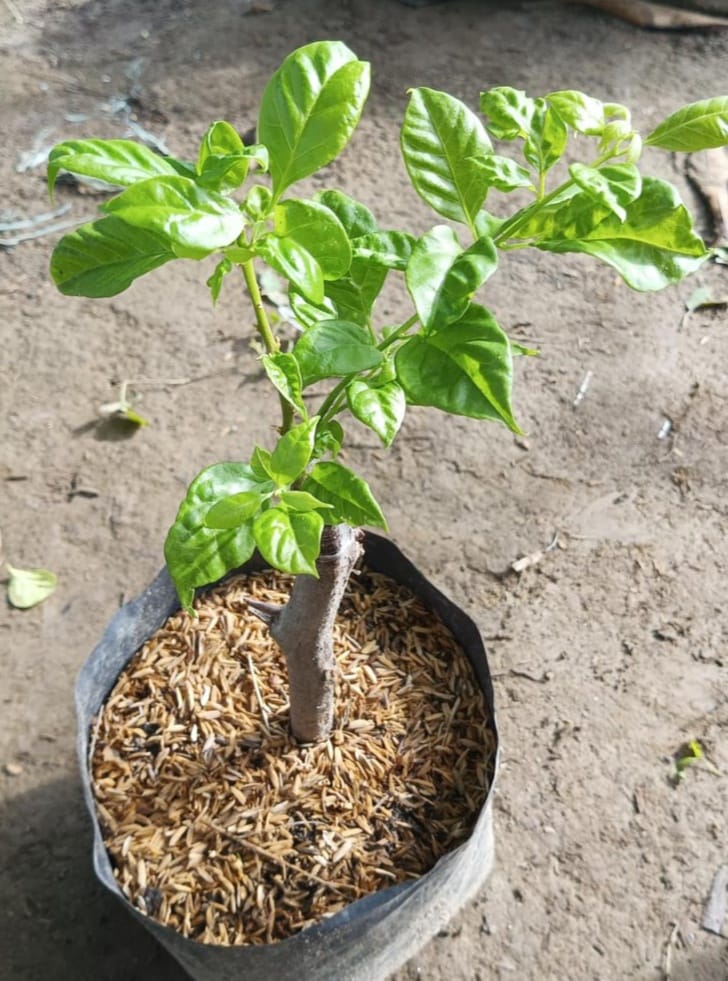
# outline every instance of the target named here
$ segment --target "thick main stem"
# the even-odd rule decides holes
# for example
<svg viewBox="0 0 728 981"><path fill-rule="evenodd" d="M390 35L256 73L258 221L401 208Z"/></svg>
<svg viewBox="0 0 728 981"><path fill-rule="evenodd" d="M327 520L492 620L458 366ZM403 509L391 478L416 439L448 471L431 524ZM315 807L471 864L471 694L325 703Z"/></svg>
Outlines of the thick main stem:
<svg viewBox="0 0 728 981"><path fill-rule="evenodd" d="M289 677L291 727L293 734L300 742L309 743L328 739L333 723L335 662L333 648L333 629L336 615L350 574L362 551L357 530L345 525L324 528L317 568L320 578L304 575L297 576L288 603L270 622L271 633L286 657Z"/></svg>

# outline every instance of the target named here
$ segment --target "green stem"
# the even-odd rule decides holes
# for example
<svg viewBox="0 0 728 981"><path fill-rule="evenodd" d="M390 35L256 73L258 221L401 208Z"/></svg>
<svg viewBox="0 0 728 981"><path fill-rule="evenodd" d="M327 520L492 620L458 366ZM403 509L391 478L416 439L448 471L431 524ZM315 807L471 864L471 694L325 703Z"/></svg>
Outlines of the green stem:
<svg viewBox="0 0 728 981"><path fill-rule="evenodd" d="M378 344L377 346L380 351L384 350L397 340L413 326L417 322L418 318L417 314L414 314L398 328L385 339Z"/></svg>
<svg viewBox="0 0 728 981"><path fill-rule="evenodd" d="M319 427L323 425L337 413L331 411L335 406L336 402L354 376L355 375L351 374L344 377L332 390L324 400L318 413L320 417Z"/></svg>
<svg viewBox="0 0 728 981"><path fill-rule="evenodd" d="M339 399L350 382L358 373L352 373L341 379L324 400L319 410L320 421L319 426L324 424L336 415L342 406ZM417 322L418 318L416 313L406 321L384 340L376 346L381 352L397 340Z"/></svg>
<svg viewBox="0 0 728 981"><path fill-rule="evenodd" d="M254 310L258 332L263 340L267 353L272 355L279 352L280 344L273 332L264 307L255 272L253 258L241 264L242 270L246 285ZM281 410L281 419L280 434L284 435L291 428L293 421L293 408L279 392L279 398Z"/></svg>
<svg viewBox="0 0 728 981"><path fill-rule="evenodd" d="M566 181L553 190L524 209L518 212L502 225L500 229L493 239L496 246L502 247L502 243L515 234L521 226L563 192L573 186L575 182L571 179ZM615 156L613 152L608 152L591 163L591 167L597 168Z"/></svg>

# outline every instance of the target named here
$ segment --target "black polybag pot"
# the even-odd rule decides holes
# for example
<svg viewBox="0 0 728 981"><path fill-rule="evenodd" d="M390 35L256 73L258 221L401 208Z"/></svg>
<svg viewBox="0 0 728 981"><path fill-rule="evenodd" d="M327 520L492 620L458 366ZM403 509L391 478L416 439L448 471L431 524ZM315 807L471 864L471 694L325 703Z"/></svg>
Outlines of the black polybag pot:
<svg viewBox="0 0 728 981"><path fill-rule="evenodd" d="M97 877L186 969L195 981L368 981L381 981L417 952L482 886L492 867L494 855L492 820L493 780L471 836L456 849L442 857L430 871L418 878L366 896L325 920L285 940L271 944L230 947L205 944L188 938L144 915L127 901L117 883L103 841L94 803L89 762L90 726L123 669L140 647L179 609L179 600L165 568L139 596L119 609L79 674L76 686L77 744L84 794L94 828L93 860ZM486 699L487 719L483 722L493 730L496 742L495 770L498 756L491 679L483 642L473 621L425 578L391 541L367 532L364 538L364 566L381 573L410 588L431 611L435 612L458 640L469 660ZM266 567L257 555L238 571L251 572Z"/></svg>

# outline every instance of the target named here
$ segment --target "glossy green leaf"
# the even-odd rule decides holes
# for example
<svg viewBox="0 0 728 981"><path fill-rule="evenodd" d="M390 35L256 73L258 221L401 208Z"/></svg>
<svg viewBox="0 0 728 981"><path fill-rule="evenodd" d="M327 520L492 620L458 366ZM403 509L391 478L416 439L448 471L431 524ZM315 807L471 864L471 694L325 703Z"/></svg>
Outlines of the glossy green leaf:
<svg viewBox="0 0 728 981"><path fill-rule="evenodd" d="M272 194L269 188L262 185L253 185L244 199L243 208L250 218L254 221L264 220L268 216L272 206Z"/></svg>
<svg viewBox="0 0 728 981"><path fill-rule="evenodd" d="M28 570L16 568L6 562L5 564L9 575L9 580L7 590L7 597L10 604L19 609L29 609L41 603L53 593L57 586L57 576L48 570L40 569L32 569Z"/></svg>
<svg viewBox="0 0 728 981"><path fill-rule="evenodd" d="M589 135L600 135L604 127L606 120L605 108L602 102L581 92L573 90L561 90L549 94L546 99L549 105L553 107L564 122L578 133Z"/></svg>
<svg viewBox="0 0 728 981"><path fill-rule="evenodd" d="M266 494L274 489L274 484L260 480L249 465L234 463L220 463L203 470L192 482L180 507L175 521L168 533L165 544L165 559L183 606L187 609L191 609L195 588L215 581L242 564L252 555L255 545L251 524L245 524L233 529L215 529L207 527L205 519L212 506L222 499L238 494L253 491Z"/></svg>
<svg viewBox="0 0 728 981"><path fill-rule="evenodd" d="M349 407L354 417L373 430L385 446L390 446L403 421L406 410L406 400L404 392L398 382L394 381L383 384L373 384L365 379L354 379L347 387L346 393Z"/></svg>
<svg viewBox="0 0 728 981"><path fill-rule="evenodd" d="M376 232L378 228L377 222L371 211L364 205L339 190L331 190L318 191L314 199L332 211L344 227L349 238L353 239Z"/></svg>
<svg viewBox="0 0 728 981"><path fill-rule="evenodd" d="M402 271L406 269L413 248L416 241L415 237L407 233L391 231L383 231L372 233L358 237L353 243L353 253L355 257L386 268Z"/></svg>
<svg viewBox="0 0 728 981"><path fill-rule="evenodd" d="M134 227L148 230L166 236L178 252L180 247L191 255L198 253L200 257L219 248L232 244L242 232L245 220L237 205L226 196L199 187L192 179L177 176L149 178L133 185L103 205L102 210Z"/></svg>
<svg viewBox="0 0 728 981"><path fill-rule="evenodd" d="M645 144L672 151L691 152L728 145L728 95L698 101L682 107L669 116L645 138Z"/></svg>
<svg viewBox="0 0 728 981"><path fill-rule="evenodd" d="M269 161L267 149L260 144L245 148L237 154L226 156L209 156L205 161L197 181L202 187L223 193L230 193L240 187L245 181L249 171L251 163L255 162L260 169L264 172L268 169Z"/></svg>
<svg viewBox="0 0 728 981"><path fill-rule="evenodd" d="M254 521L253 530L256 544L263 558L274 568L293 575L308 574L317 577L316 560L319 554L321 534L324 526L324 520L318 511L312 510L304 512L290 511L284 508L275 507L262 512Z"/></svg>
<svg viewBox="0 0 728 981"><path fill-rule="evenodd" d="M302 491L282 491L280 495L281 504L287 508L294 511L305 512L313 510L329 510L332 506L318 499L309 493Z"/></svg>
<svg viewBox="0 0 728 981"><path fill-rule="evenodd" d="M51 277L62 294L97 298L113 296L125 290L135 279L176 257L166 237L151 231L132 227L115 218L104 218L77 228L63 236L53 250L50 266Z"/></svg>
<svg viewBox="0 0 728 981"><path fill-rule="evenodd" d="M471 246L463 251L453 231L447 226L435 226L416 243L406 273L406 281L422 325L428 330L441 327L461 317L467 308L473 293L494 272L497 262L497 252L492 240L488 238L479 239Z"/></svg>
<svg viewBox="0 0 728 981"><path fill-rule="evenodd" d="M626 207L640 195L642 188L642 178L636 166L629 164L616 165L599 168L595 168L574 162L569 169L570 175L577 185L585 191L593 198L603 204L623 222L626 217Z"/></svg>
<svg viewBox="0 0 728 981"><path fill-rule="evenodd" d="M480 97L480 110L488 119L487 130L494 138L502 140L525 139L530 130L536 107L534 100L527 96L525 92L506 86L499 86L482 93Z"/></svg>
<svg viewBox="0 0 728 981"><path fill-rule="evenodd" d="M201 186L224 193L233 191L244 183L248 173L251 161L255 160L263 171L268 168L268 156L266 148L259 145L246 148L239 134L230 124L224 121L217 121L210 126L201 143L197 163L197 180Z"/></svg>
<svg viewBox="0 0 728 981"><path fill-rule="evenodd" d="M335 458L339 453L343 444L344 438L344 433L341 425L337 420L331 419L326 423L318 427L315 440L313 458L318 459L328 454Z"/></svg>
<svg viewBox="0 0 728 981"><path fill-rule="evenodd" d="M346 230L334 213L323 204L313 201L303 201L295 199L287 199L275 206L274 217L274 227L277 235L291 239L306 250L316 261L321 269L324 280L335 280L345 275L349 270L352 256L351 247Z"/></svg>
<svg viewBox="0 0 728 981"><path fill-rule="evenodd" d="M257 491L244 491L227 497L212 505L205 515L205 524L207 528L223 530L235 528L251 520L260 509L266 496Z"/></svg>
<svg viewBox="0 0 728 981"><path fill-rule="evenodd" d="M286 188L331 162L347 144L358 123L369 90L369 65L357 60L354 54L341 42L324 41L308 44L289 55L268 82L262 97L258 126L258 139L268 148L275 199L279 197Z"/></svg>
<svg viewBox="0 0 728 981"><path fill-rule="evenodd" d="M486 190L478 169L472 164L472 158L483 156L492 151L492 145L481 122L466 105L446 93L426 88L419 88L412 91L401 131L401 143L404 160L410 179L417 192L439 215L471 225L484 200Z"/></svg>
<svg viewBox="0 0 728 981"><path fill-rule="evenodd" d="M321 268L315 258L302 246L290 238L280 238L270 234L258 242L256 247L259 255L280 275L290 282L306 299L315 304L321 303L324 298L324 281Z"/></svg>
<svg viewBox="0 0 728 981"><path fill-rule="evenodd" d="M298 325L303 328L307 328L318 322L337 318L337 309L333 302L326 295L320 304L312 304L292 288L288 296L288 300Z"/></svg>
<svg viewBox="0 0 728 981"><path fill-rule="evenodd" d="M303 384L299 366L294 354L282 352L271 355L264 355L261 360L267 375L275 387L291 406L299 412L303 418L307 419L307 412L302 395Z"/></svg>
<svg viewBox="0 0 728 981"><path fill-rule="evenodd" d="M533 190L533 178L529 171L509 158L493 154L489 154L483 157L473 158L473 164L479 171L482 179L487 189L493 187L499 191L507 193L519 188L528 188Z"/></svg>
<svg viewBox="0 0 728 981"><path fill-rule="evenodd" d="M318 417L314 417L293 427L280 437L271 455L269 468L272 477L279 486L285 486L291 483L302 474L312 456L316 426L318 422Z"/></svg>
<svg viewBox="0 0 728 981"><path fill-rule="evenodd" d="M431 334L418 334L408 340L398 351L395 359L398 378L411 404L437 407L446 412L474 418L500 420L516 432L520 431L513 417L511 405L512 373L512 354L508 338L488 311L474 303L459 321Z"/></svg>
<svg viewBox="0 0 728 981"><path fill-rule="evenodd" d="M55 146L49 154L47 171L49 191L52 195L59 172L66 171L79 176L89 177L117 186L127 186L153 176L172 176L177 174L177 169L170 160L155 153L149 148L130 140L112 140L86 139L65 141Z"/></svg>
<svg viewBox="0 0 728 981"><path fill-rule="evenodd" d="M296 344L293 352L301 371L304 387L324 378L344 376L376 367L382 360L382 354L376 347L369 332L357 324L338 320L329 320L317 323L304 332Z"/></svg>
<svg viewBox="0 0 728 981"><path fill-rule="evenodd" d="M251 469L256 479L262 482L272 481L275 487L272 475L272 466L271 462L272 456L271 452L259 446L255 446L251 455L250 462Z"/></svg>
<svg viewBox="0 0 728 981"><path fill-rule="evenodd" d="M563 156L568 140L568 131L566 125L556 111L549 106L542 98L535 101L535 109L531 121L531 125L523 147L524 158L541 174L545 174Z"/></svg>
<svg viewBox="0 0 728 981"><path fill-rule="evenodd" d="M197 162L197 173L201 174L207 160L211 158L240 154L245 148L242 138L234 127L228 122L219 120L214 122L210 125L201 142Z"/></svg>
<svg viewBox="0 0 728 981"><path fill-rule="evenodd" d="M338 280L327 282L324 287L327 299L334 304L338 318L363 325L369 324L375 302L384 284L388 270L382 265L374 264L366 259L354 258L346 276Z"/></svg>
<svg viewBox="0 0 728 981"><path fill-rule="evenodd" d="M335 462L321 462L316 464L302 488L320 500L332 505L332 509L326 513L325 518L327 524L345 523L355 527L362 525L370 525L387 529L386 521L367 483L347 468Z"/></svg>
<svg viewBox="0 0 728 981"><path fill-rule="evenodd" d="M223 257L217 264L211 276L207 279L206 284L210 290L213 304L216 304L220 294L224 277L230 273L234 267L232 261L227 257Z"/></svg>
<svg viewBox="0 0 728 981"><path fill-rule="evenodd" d="M642 195L628 206L625 222L610 213L583 235L573 238L573 229L568 226L560 228L556 217L551 238L534 242L539 249L556 253L573 252L589 254L611 265L633 289L644 291L655 291L677 282L698 268L709 255L702 240L694 231L691 218L674 187L668 183L654 178L644 178Z"/></svg>
<svg viewBox="0 0 728 981"><path fill-rule="evenodd" d="M629 140L634 136L634 132L628 119L620 119L608 123L604 128L601 135L598 146L600 155L604 157L608 155L613 157L624 151Z"/></svg>

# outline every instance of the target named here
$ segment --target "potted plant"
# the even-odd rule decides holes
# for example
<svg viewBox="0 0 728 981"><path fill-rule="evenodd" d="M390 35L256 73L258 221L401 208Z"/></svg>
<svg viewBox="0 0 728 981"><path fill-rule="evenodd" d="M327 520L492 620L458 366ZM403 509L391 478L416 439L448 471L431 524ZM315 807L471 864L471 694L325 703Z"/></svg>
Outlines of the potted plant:
<svg viewBox="0 0 728 981"><path fill-rule="evenodd" d="M193 479L165 542L166 568L142 596L118 612L78 680L79 748L87 796L95 822L97 874L119 893L103 842L89 774L89 732L93 718L133 654L182 606L188 630L196 591L241 568L270 567L295 577L287 603L248 596L244 607L264 622L286 657L291 731L302 745L333 744L335 662L332 636L339 602L364 547L369 568L389 567L450 625L468 655L490 712L493 700L481 642L471 621L425 581L392 545L355 529L365 525L387 529L384 515L366 482L341 460L346 413L371 429L386 447L396 438L408 405L431 406L450 413L499 422L519 433L511 403L513 356L534 354L510 340L491 312L472 298L496 270L500 254L527 247L554 253L585 253L607 262L634 289L651 292L678 282L711 256L673 186L639 171L642 141L626 107L563 90L535 99L506 86L481 93L483 120L453 96L426 88L412 90L400 135L405 166L416 193L445 220L418 237L401 230L381 230L370 209L334 188L303 199L290 194L295 185L326 167L347 144L358 123L368 92L369 69L341 42L315 42L290 54L269 81L262 96L256 144L247 147L230 123L212 123L193 163L159 155L124 139L67 141L55 147L49 158L49 189L63 170L124 188L101 207L105 216L62 237L52 256L51 275L62 293L92 297L110 297L171 259L218 259L207 284L215 302L236 273L241 273L261 347L260 360L280 402L280 423L273 447L255 446L246 462L214 463ZM471 836L421 877L365 897L279 944L224 949L178 936L154 916L165 899L147 888L147 870L135 865L141 901L132 908L197 977L382 977L414 952L479 885L491 864L490 800L483 797ZM643 143L668 151L693 151L728 143L728 97L683 106L652 131ZM388 276L402 273L412 313L395 325L376 326L372 310ZM257 272L264 265L287 283L287 322L273 323L262 297ZM136 739L158 740L157 723L138 721ZM495 151L492 139L517 148L517 159ZM486 209L491 191L507 196ZM267 704L252 680L261 713Z"/></svg>

